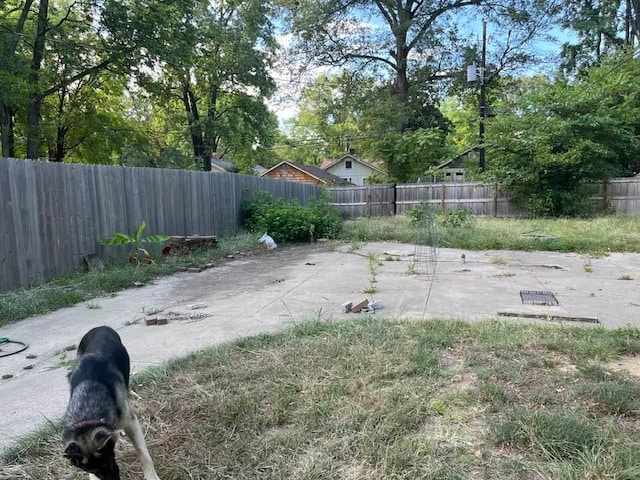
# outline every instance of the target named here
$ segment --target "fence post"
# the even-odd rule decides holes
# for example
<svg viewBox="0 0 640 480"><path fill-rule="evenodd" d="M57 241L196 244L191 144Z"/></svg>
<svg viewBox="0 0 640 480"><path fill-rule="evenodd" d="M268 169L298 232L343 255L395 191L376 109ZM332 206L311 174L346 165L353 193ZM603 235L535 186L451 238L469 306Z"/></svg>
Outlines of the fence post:
<svg viewBox="0 0 640 480"><path fill-rule="evenodd" d="M397 215L397 184L393 183L395 184L392 184L393 193L392 208L392 215L395 216Z"/></svg>
<svg viewBox="0 0 640 480"><path fill-rule="evenodd" d="M606 209L608 206L608 198L607 200L608 194L608 187L609 183L606 179L603 183L603 207Z"/></svg>
<svg viewBox="0 0 640 480"><path fill-rule="evenodd" d="M446 187L445 183L442 183L441 194L441 209L444 213L445 209L445 201L446 191Z"/></svg>
<svg viewBox="0 0 640 480"><path fill-rule="evenodd" d="M366 200L367 216L370 217L371 217L371 191L369 186L367 186L366 189Z"/></svg>
<svg viewBox="0 0 640 480"><path fill-rule="evenodd" d="M497 182L493 184L493 216L497 218L498 202L498 194L499 186Z"/></svg>

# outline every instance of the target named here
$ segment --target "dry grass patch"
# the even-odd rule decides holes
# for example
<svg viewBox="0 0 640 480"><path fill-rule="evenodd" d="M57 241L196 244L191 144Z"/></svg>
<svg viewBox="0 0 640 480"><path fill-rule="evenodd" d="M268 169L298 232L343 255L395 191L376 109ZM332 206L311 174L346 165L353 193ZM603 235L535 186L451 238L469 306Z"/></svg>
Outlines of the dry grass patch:
<svg viewBox="0 0 640 480"><path fill-rule="evenodd" d="M640 356L636 356L632 357L621 357L607 363L607 367L613 371L627 374L632 376L632 377L640 379Z"/></svg>
<svg viewBox="0 0 640 480"><path fill-rule="evenodd" d="M203 351L134 377L132 387L141 398L134 401L161 479L492 479L640 479L640 440L638 413L633 403L638 384L622 374L608 375L600 363L622 355L640 352L640 331L552 327L491 322L468 324L455 321L406 322L383 321L366 317L358 321L339 323L316 321L301 324L277 334L254 337ZM80 479L84 476L68 467L61 457L56 429L30 437L2 458L0 472L14 479ZM135 455L128 442L121 442L119 459L124 479L142 478ZM612 398L606 393L612 381L618 385Z"/></svg>

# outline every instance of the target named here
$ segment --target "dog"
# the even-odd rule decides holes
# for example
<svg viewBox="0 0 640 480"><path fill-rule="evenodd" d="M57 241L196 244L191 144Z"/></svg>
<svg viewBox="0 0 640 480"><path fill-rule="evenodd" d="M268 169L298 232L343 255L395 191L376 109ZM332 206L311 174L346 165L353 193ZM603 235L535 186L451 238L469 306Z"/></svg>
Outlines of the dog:
<svg viewBox="0 0 640 480"><path fill-rule="evenodd" d="M159 480L147 448L139 422L129 404L129 387L130 361L128 353L116 331L106 325L92 329L84 335L77 349L77 364L68 376L70 387L70 400L64 417L62 438L64 446L64 456L69 459L72 465L89 473L90 480L120 480L119 468L116 462L114 449L120 430L124 431L131 441L141 461L145 480Z"/></svg>

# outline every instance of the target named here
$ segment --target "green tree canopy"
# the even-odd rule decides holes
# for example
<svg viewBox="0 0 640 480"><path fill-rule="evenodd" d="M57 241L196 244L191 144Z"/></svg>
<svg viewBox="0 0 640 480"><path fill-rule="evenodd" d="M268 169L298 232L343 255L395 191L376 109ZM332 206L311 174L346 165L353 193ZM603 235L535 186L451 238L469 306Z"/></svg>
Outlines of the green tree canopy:
<svg viewBox="0 0 640 480"><path fill-rule="evenodd" d="M586 67L597 65L603 56L612 55L624 49L637 46L640 42L640 0L600 0L596 1L574 0L567 0L564 5L561 23L563 27L573 31L577 37L577 43L566 42L563 47L563 68L570 72Z"/></svg>
<svg viewBox="0 0 640 480"><path fill-rule="evenodd" d="M501 64L523 60L522 49L546 24L545 19L555 12L557 3L522 0L512 1L459 0L427 1L405 0L400 1L338 0L324 1L307 0L281 1L287 7L289 26L294 35L292 54L302 65L317 64L348 67L352 71L364 70L373 72L378 79L391 83L397 102L395 110L399 113L395 127L399 131L412 128L412 116L416 113L410 97L418 95L418 99L412 102L426 106L424 101L431 92L429 86L434 80L449 77L464 68L460 61L468 41L460 35L460 25L469 20L471 15L482 12L489 17L498 19L504 28L506 39L499 55ZM423 125L414 128L427 128Z"/></svg>
<svg viewBox="0 0 640 480"><path fill-rule="evenodd" d="M640 61L627 54L610 58L600 67L591 69L584 78L572 82L562 79L540 86L525 94L513 104L510 112L496 118L488 130L491 160L488 175L504 183L513 193L517 203L538 215L575 215L584 212L587 206L588 184L618 175L630 175L640 171L640 84L637 80L640 73Z"/></svg>
<svg viewBox="0 0 640 480"><path fill-rule="evenodd" d="M158 44L151 54L152 63L161 74L145 74L140 81L160 101L178 98L182 105L185 121L191 142L194 157L201 160L205 170L211 170L211 157L213 153L233 159L250 157L271 146L275 137L275 123L265 104L266 99L273 93L275 86L268 72L276 48L270 16L270 4L256 0L225 0L218 2L198 1L190 11L182 12L170 49Z"/></svg>

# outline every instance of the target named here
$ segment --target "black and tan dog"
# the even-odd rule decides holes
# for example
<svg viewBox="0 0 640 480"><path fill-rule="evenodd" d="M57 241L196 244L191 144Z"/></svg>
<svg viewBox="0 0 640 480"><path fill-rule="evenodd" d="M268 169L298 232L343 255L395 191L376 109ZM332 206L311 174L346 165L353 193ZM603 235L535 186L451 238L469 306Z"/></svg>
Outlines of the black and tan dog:
<svg viewBox="0 0 640 480"><path fill-rule="evenodd" d="M77 351L77 364L69 375L71 395L65 416L63 429L64 455L75 466L89 473L92 479L97 478L101 480L120 480L119 468L115 460L114 449L120 430L123 429L132 442L140 459L146 480L159 480L149 453L137 418L129 405L129 384L130 362L128 353L115 330L109 327L103 326L92 329L82 338Z"/></svg>

